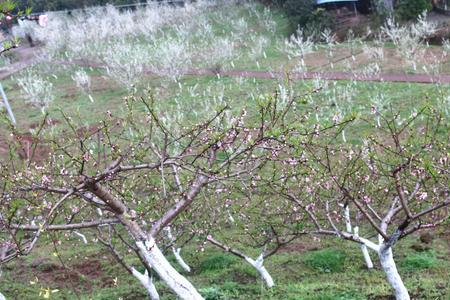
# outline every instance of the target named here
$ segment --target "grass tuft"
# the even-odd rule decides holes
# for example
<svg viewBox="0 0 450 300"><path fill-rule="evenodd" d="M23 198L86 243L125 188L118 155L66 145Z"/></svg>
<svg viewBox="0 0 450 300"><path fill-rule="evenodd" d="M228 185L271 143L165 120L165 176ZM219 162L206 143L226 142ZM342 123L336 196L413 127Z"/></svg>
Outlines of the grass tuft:
<svg viewBox="0 0 450 300"><path fill-rule="evenodd" d="M204 272L210 271L214 271L226 268L233 264L235 262L235 258L231 256L223 254L217 254L207 258L201 262L201 270Z"/></svg>
<svg viewBox="0 0 450 300"><path fill-rule="evenodd" d="M407 271L412 271L431 268L435 266L436 266L437 262L434 252L430 251L426 251L420 253L412 254L406 257L405 258L401 263L401 268Z"/></svg>
<svg viewBox="0 0 450 300"><path fill-rule="evenodd" d="M305 261L306 265L316 270L322 272L327 273L342 272L345 261L345 252L332 248L322 250L313 252L309 255Z"/></svg>

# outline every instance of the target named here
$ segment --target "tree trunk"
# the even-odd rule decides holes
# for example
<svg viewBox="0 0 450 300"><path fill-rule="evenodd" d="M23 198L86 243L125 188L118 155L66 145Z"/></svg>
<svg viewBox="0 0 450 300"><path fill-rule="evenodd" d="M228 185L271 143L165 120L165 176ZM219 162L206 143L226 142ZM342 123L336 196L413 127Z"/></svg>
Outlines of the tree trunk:
<svg viewBox="0 0 450 300"><path fill-rule="evenodd" d="M398 272L393 256L392 247L387 248L383 245L381 245L379 253L380 262L383 269L387 277L388 281L394 290L395 292L396 300L410 300L410 296Z"/></svg>
<svg viewBox="0 0 450 300"><path fill-rule="evenodd" d="M203 300L203 298L189 281L174 269L167 260L158 247L153 237L142 230L136 221L130 219L127 215L127 207L121 200L117 198L101 185L94 181L92 182L87 182L87 186L90 191L100 199L105 202L114 213L119 220L127 229L130 234L136 242L140 258L159 275L159 276L180 299L191 300ZM152 229L155 234L164 228L172 219L176 217L176 213L181 211L193 198L198 191L194 188L185 198L181 207L176 205L158 221L158 226L154 225ZM196 188L200 189L203 181L197 182Z"/></svg>
<svg viewBox="0 0 450 300"><path fill-rule="evenodd" d="M191 300L203 300L203 298L189 281L175 270L170 264L164 256L156 244L153 238L151 238L145 242L135 242L142 256L157 273L162 280L175 292L180 299Z"/></svg>
<svg viewBox="0 0 450 300"><path fill-rule="evenodd" d="M361 247L362 252L368 269L373 269L373 264L371 259L366 245L362 244Z"/></svg>
<svg viewBox="0 0 450 300"><path fill-rule="evenodd" d="M366 245L365 244L361 244L361 247L360 245L363 255L364 259L368 269L373 269L373 263L370 256ZM355 226L357 227L354 227L354 233L358 238L359 236L359 227Z"/></svg>
<svg viewBox="0 0 450 300"><path fill-rule="evenodd" d="M0 300L6 300L6 298L2 295L4 294L0 293Z"/></svg>
<svg viewBox="0 0 450 300"><path fill-rule="evenodd" d="M81 239L85 245L88 244L88 243L87 239L85 235L77 231L74 231L73 233L81 238Z"/></svg>
<svg viewBox="0 0 450 300"><path fill-rule="evenodd" d="M138 279L145 288L147 291L151 300L159 300L160 298L158 293L153 283L152 277L148 276L148 272L146 270L145 274L141 274L140 272L133 268L132 270L132 274Z"/></svg>
<svg viewBox="0 0 450 300"><path fill-rule="evenodd" d="M172 250L177 262L185 271L189 273L191 272L191 268L189 266L184 260L181 256L180 254L181 250L181 248L178 248L172 247Z"/></svg>
<svg viewBox="0 0 450 300"><path fill-rule="evenodd" d="M249 263L256 269L263 279L268 288L272 288L274 286L274 282L271 276L264 266L263 263L263 259L262 254L256 261L248 257L245 258L248 263Z"/></svg>

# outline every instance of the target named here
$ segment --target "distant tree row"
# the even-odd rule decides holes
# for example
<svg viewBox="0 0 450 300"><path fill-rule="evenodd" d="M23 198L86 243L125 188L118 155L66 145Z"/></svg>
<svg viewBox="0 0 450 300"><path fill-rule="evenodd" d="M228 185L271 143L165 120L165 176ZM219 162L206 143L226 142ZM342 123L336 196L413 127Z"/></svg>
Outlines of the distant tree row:
<svg viewBox="0 0 450 300"><path fill-rule="evenodd" d="M138 3L147 2L144 0L19 0L18 3L19 8L23 9L26 7L31 7L33 12L51 11L58 10L74 9L87 7L92 6L99 6L108 4L118 5Z"/></svg>

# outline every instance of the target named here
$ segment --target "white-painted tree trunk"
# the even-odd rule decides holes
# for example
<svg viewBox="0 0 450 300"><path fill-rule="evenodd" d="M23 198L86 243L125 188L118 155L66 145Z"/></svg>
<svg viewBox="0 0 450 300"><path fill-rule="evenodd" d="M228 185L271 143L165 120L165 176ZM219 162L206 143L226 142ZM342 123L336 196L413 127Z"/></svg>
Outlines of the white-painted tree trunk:
<svg viewBox="0 0 450 300"><path fill-rule="evenodd" d="M189 300L202 300L204 299L187 279L176 271L170 264L164 256L156 244L153 238L151 238L145 242L140 241L135 243L146 262L157 272L159 276L177 295L180 299Z"/></svg>
<svg viewBox="0 0 450 300"><path fill-rule="evenodd" d="M388 281L395 291L396 300L410 300L410 296L398 272L393 256L392 247L387 248L380 244L379 256L382 268L385 273L387 277Z"/></svg>
<svg viewBox="0 0 450 300"><path fill-rule="evenodd" d="M0 300L6 300L6 299L2 293L0 293Z"/></svg>
<svg viewBox="0 0 450 300"><path fill-rule="evenodd" d="M132 273L141 283L144 286L148 293L151 300L159 300L160 298L158 293L153 283L152 277L148 276L148 271L146 269L145 274L141 274L140 272L133 268L132 269Z"/></svg>
<svg viewBox="0 0 450 300"><path fill-rule="evenodd" d="M373 263L370 256L366 245L365 244L361 244L361 251L362 251L365 262L368 269L372 269L373 267ZM351 222L349 205L347 204L344 208L344 217L346 225L346 229L348 233L352 233L352 227ZM358 238L359 236L359 227L355 226L353 229L354 233Z"/></svg>
<svg viewBox="0 0 450 300"><path fill-rule="evenodd" d="M235 220L230 211L229 210L227 211L228 215L228 219L230 222L230 223L234 224L235 222Z"/></svg>
<svg viewBox="0 0 450 300"><path fill-rule="evenodd" d="M270 288L274 286L274 282L271 276L263 264L264 262L263 256L262 254L255 260L254 260L249 257L245 257L246 261L252 265L258 272L261 276L268 288L269 287Z"/></svg>
<svg viewBox="0 0 450 300"><path fill-rule="evenodd" d="M366 265L368 269L373 269L373 263L370 256L366 245L362 244L361 247L361 248Z"/></svg>
<svg viewBox="0 0 450 300"><path fill-rule="evenodd" d="M373 263L369 254L366 244L361 244L361 248L366 265L368 269L373 269ZM354 233L358 238L359 236L359 227L355 227L354 229Z"/></svg>
<svg viewBox="0 0 450 300"><path fill-rule="evenodd" d="M174 243L175 243L175 239L172 234L171 231L171 227L169 226L165 228L166 233L167 231L167 236L171 241L173 243L172 250L178 264L187 272L191 272L191 269L187 263L185 262L180 253L181 252L181 248L175 248Z"/></svg>
<svg viewBox="0 0 450 300"><path fill-rule="evenodd" d="M346 205L344 211L344 216L346 224L346 230L348 233L352 233L352 228L350 216L350 210L348 205Z"/></svg>
<svg viewBox="0 0 450 300"><path fill-rule="evenodd" d="M88 243L87 239L85 235L77 231L74 231L73 233L81 238L84 244L88 244Z"/></svg>
<svg viewBox="0 0 450 300"><path fill-rule="evenodd" d="M103 215L103 213L101 209L99 208L97 208L97 213L101 218Z"/></svg>
<svg viewBox="0 0 450 300"><path fill-rule="evenodd" d="M190 267L184 260L180 254L181 250L181 248L178 248L172 247L172 250L177 262L185 271L189 273L191 272L191 268Z"/></svg>

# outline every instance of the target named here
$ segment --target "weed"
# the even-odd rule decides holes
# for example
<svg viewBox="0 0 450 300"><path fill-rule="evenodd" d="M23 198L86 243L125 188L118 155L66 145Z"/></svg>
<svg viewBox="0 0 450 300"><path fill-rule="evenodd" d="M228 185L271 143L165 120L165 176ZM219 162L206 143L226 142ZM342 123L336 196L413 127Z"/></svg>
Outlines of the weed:
<svg viewBox="0 0 450 300"><path fill-rule="evenodd" d="M435 266L437 262L435 255L432 251L425 251L427 252L416 253L418 254L413 254L408 256L402 261L400 265L404 270L408 271L412 271L431 268Z"/></svg>
<svg viewBox="0 0 450 300"><path fill-rule="evenodd" d="M223 269L228 267L234 263L236 259L234 257L227 255L222 254L219 254L208 257L205 260L201 262L201 270L204 271L213 271Z"/></svg>
<svg viewBox="0 0 450 300"><path fill-rule="evenodd" d="M200 292L205 299L206 300L220 300L225 299L225 295L219 288L215 287L208 287L210 288L199 289Z"/></svg>
<svg viewBox="0 0 450 300"><path fill-rule="evenodd" d="M309 255L305 262L308 266L318 271L328 273L341 272L343 268L345 260L345 255L342 251L331 248L332 249L326 249L314 252Z"/></svg>

